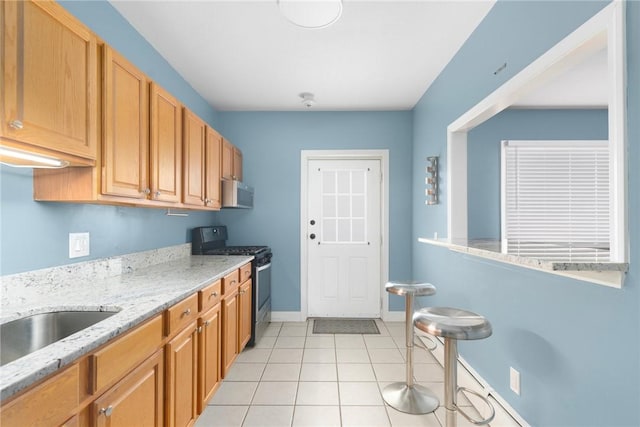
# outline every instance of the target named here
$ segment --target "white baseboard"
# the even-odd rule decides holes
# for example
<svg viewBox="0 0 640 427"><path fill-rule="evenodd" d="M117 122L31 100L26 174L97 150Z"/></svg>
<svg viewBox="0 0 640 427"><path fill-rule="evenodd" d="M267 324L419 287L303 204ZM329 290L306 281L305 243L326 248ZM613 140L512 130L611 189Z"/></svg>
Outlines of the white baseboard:
<svg viewBox="0 0 640 427"><path fill-rule="evenodd" d="M496 414L494 419L490 424L491 426L508 427L530 427L530 424L519 415L516 410L512 407L491 387L489 383L480 376L463 358L459 356L458 361L458 386L466 387L473 390L490 399L494 407ZM444 366L444 345L440 338L434 337L430 337L436 346L432 353L440 365ZM469 399L474 406L483 417L488 416L488 409L484 403L473 399ZM421 337L421 339L426 346L434 345ZM416 331L419 336L425 333L421 331ZM478 406L474 405L479 402Z"/></svg>
<svg viewBox="0 0 640 427"><path fill-rule="evenodd" d="M402 311L391 311L383 312L382 315L382 320L386 322L404 322L405 320L405 312L404 310Z"/></svg>
<svg viewBox="0 0 640 427"><path fill-rule="evenodd" d="M306 317L303 316L301 312L271 311L271 322L298 322L305 321ZM382 312L382 320L386 322L399 322L405 320L405 311L392 311L390 312Z"/></svg>
<svg viewBox="0 0 640 427"><path fill-rule="evenodd" d="M306 317L303 317L301 312L274 311L271 311L271 322L299 322L306 321Z"/></svg>

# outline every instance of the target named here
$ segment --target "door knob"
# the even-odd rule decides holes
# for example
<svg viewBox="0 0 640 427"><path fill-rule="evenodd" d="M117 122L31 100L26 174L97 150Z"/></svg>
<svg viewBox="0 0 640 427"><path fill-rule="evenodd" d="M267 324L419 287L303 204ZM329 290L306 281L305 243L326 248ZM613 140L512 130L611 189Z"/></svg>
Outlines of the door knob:
<svg viewBox="0 0 640 427"><path fill-rule="evenodd" d="M315 223L315 220L312 219L310 222L310 225L315 225L316 221Z"/></svg>
<svg viewBox="0 0 640 427"><path fill-rule="evenodd" d="M313 233L309 235L310 239L313 239L311 240L315 239L316 235Z"/></svg>

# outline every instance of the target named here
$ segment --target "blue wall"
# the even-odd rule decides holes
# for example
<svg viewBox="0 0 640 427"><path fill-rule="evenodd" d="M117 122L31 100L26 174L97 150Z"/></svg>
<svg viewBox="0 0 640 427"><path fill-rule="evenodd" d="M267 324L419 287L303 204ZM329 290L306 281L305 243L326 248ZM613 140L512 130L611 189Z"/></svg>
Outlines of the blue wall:
<svg viewBox="0 0 640 427"><path fill-rule="evenodd" d="M504 111L470 131L468 135L468 212L468 237L500 239L500 161L502 140L579 140L608 139L608 110L535 110L511 109Z"/></svg>
<svg viewBox="0 0 640 427"><path fill-rule="evenodd" d="M0 274L9 274L173 245L190 241L189 229L195 226L216 223L216 213L192 211L187 218L165 216L165 210L92 205L34 202L32 198L32 171L1 166L0 173ZM210 124L217 125L217 112L198 94L182 78L122 17L107 1L64 1L62 5L108 43ZM70 260L68 256L68 232L87 232L91 233L91 256Z"/></svg>
<svg viewBox="0 0 640 427"><path fill-rule="evenodd" d="M300 311L300 162L301 150L341 149L388 149L390 169L390 277L405 278L410 270L411 178L411 154L412 128L410 112L334 112L256 113L220 113L223 125L222 132L244 152L244 180L256 189L255 208L247 211L222 211L219 215L220 221L228 226L234 244L266 244L272 247L274 254L272 277L272 304L275 311ZM391 310L403 310L403 299L395 297L390 300Z"/></svg>
<svg viewBox="0 0 640 427"><path fill-rule="evenodd" d="M636 120L640 113L640 32L640 2L627 2L628 118L631 263L624 287L620 290L495 262L420 243L413 243L413 271L416 279L428 280L438 286L438 293L426 303L467 308L487 316L493 324L493 335L486 340L460 343L461 354L530 424L538 426L639 426L640 366L639 271L640 259L638 255L640 202L640 131ZM590 1L579 2L499 1L422 98L414 110L414 173L413 242L420 236L446 235L446 179L443 183L443 204L425 207L420 201L424 176L422 159L429 155L443 155L442 175L446 177L446 129L448 125L601 9L606 3ZM509 366L521 372L521 396L516 396L509 388ZM492 72L506 62L508 67L496 76Z"/></svg>
<svg viewBox="0 0 640 427"><path fill-rule="evenodd" d="M32 202L31 172L0 167L1 275L67 263L67 232L88 231L92 234L92 259L186 242L191 226L218 222L229 224L233 244L270 244L274 250L274 310L299 310L299 186L301 149L331 149L388 148L391 154L390 277L403 277L411 270L415 279L429 280L438 286L438 294L424 303L465 307L488 316L494 326L494 336L479 342L461 343L461 354L530 424L543 426L640 426L640 327L639 258L640 228L640 129L635 118L640 117L640 16L640 2L627 2L628 102L629 173L631 262L624 289L618 290L471 257L415 242L419 236L446 235L446 180L442 182L441 205L424 206L424 157L442 155L442 176L446 175L446 126L603 7L603 2L589 1L499 1L417 105L413 113L216 113L105 1L65 2L65 7L208 122L217 127L244 151L246 181L256 187L256 209L248 211L224 211L218 214L193 213L187 218L166 218L162 210ZM508 386L508 366L513 366L522 373L522 396L513 395ZM402 309L402 300L391 300L391 309ZM506 61L508 67L496 76L492 72Z"/></svg>

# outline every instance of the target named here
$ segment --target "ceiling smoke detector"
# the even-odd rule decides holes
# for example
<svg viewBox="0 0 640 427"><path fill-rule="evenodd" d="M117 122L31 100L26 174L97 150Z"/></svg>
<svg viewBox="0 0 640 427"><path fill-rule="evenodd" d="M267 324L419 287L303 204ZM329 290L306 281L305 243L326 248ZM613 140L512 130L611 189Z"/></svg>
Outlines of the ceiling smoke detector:
<svg viewBox="0 0 640 427"><path fill-rule="evenodd" d="M314 106L316 102L312 93L307 92L299 93L299 97L302 98L302 103L305 107L310 108Z"/></svg>

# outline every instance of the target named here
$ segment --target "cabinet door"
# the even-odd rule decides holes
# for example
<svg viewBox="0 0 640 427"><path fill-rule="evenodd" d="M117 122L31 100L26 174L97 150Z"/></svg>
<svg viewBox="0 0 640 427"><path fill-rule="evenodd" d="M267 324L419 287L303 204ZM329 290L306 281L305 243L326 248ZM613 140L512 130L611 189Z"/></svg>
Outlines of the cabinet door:
<svg viewBox="0 0 640 427"><path fill-rule="evenodd" d="M223 138L222 153L222 179L233 180L233 173L234 147L229 141Z"/></svg>
<svg viewBox="0 0 640 427"><path fill-rule="evenodd" d="M239 316L238 294L237 289L223 299L222 314L222 326L223 330L222 335L222 378L226 375L238 354L238 314Z"/></svg>
<svg viewBox="0 0 640 427"><path fill-rule="evenodd" d="M167 393L166 398L167 412L167 427L181 427L194 425L197 414L197 360L198 356L197 347L196 322L193 322L167 344L166 351Z"/></svg>
<svg viewBox="0 0 640 427"><path fill-rule="evenodd" d="M239 322L238 331L239 335L238 346L238 352L242 351L251 337L252 294L252 281L249 279L240 285L239 290Z"/></svg>
<svg viewBox="0 0 640 427"><path fill-rule="evenodd" d="M221 208L221 165L222 143L222 137L213 129L207 127L206 148L206 195L205 200L206 206L217 209Z"/></svg>
<svg viewBox="0 0 640 427"><path fill-rule="evenodd" d="M142 364L104 394L92 404L92 425L98 427L158 426L163 426L163 351L159 350Z"/></svg>
<svg viewBox="0 0 640 427"><path fill-rule="evenodd" d="M198 206L204 206L205 186L205 179L204 175L205 167L205 151L206 129L205 123L186 108L184 110L183 131L184 135L183 142L183 203Z"/></svg>
<svg viewBox="0 0 640 427"><path fill-rule="evenodd" d="M2 13L3 66L0 87L3 87L2 114L0 126L0 136L37 146L95 160L97 143L97 107L96 103L97 77L97 56L96 37L59 5L53 2L3 1L0 5Z"/></svg>
<svg viewBox="0 0 640 427"><path fill-rule="evenodd" d="M147 178L148 169L148 82L145 75L120 55L109 47L105 47L103 100L104 124L102 179L102 194L136 198L146 198L150 191Z"/></svg>
<svg viewBox="0 0 640 427"><path fill-rule="evenodd" d="M75 364L52 377L6 404L3 403L0 413L0 423L3 427L44 426L61 424L75 411L79 403L80 374L78 364Z"/></svg>
<svg viewBox="0 0 640 427"><path fill-rule="evenodd" d="M202 412L213 395L219 386L221 378L220 371L221 326L221 317L220 315L221 305L217 304L202 316L199 323L199 340L198 344L199 354L199 376L198 413Z"/></svg>
<svg viewBox="0 0 640 427"><path fill-rule="evenodd" d="M177 203L181 202L182 186L182 106L173 96L153 82L151 88L150 123L150 179L151 199L161 201Z"/></svg>
<svg viewBox="0 0 640 427"><path fill-rule="evenodd" d="M233 155L233 179L240 181L244 180L243 179L243 156L241 150L234 146Z"/></svg>

